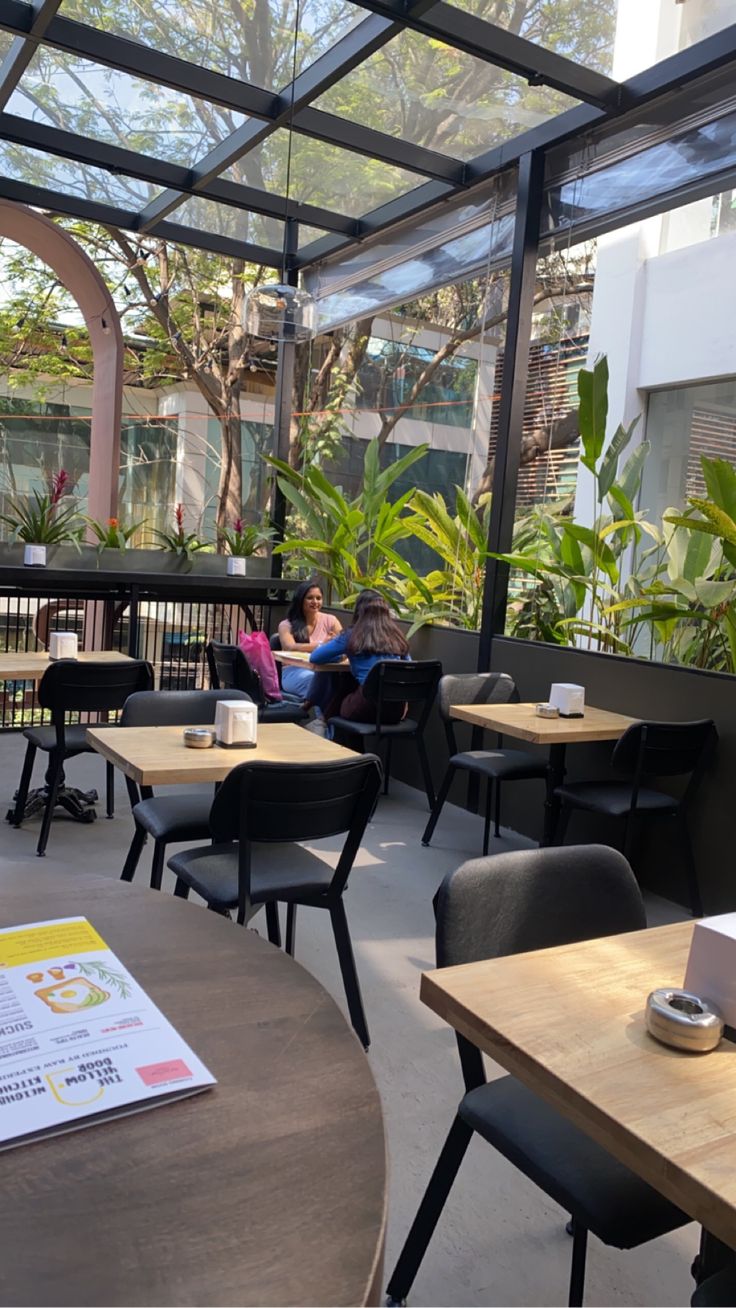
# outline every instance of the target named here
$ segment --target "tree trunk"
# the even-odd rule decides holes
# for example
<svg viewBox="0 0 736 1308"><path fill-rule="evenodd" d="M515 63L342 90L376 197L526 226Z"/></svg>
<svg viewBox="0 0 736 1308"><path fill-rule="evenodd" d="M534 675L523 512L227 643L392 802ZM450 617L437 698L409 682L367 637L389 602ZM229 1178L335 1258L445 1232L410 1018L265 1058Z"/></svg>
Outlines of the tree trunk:
<svg viewBox="0 0 736 1308"><path fill-rule="evenodd" d="M233 521L241 516L242 508L242 437L239 395L234 396L228 410L220 416L221 442L221 457L216 524L218 529L232 525Z"/></svg>

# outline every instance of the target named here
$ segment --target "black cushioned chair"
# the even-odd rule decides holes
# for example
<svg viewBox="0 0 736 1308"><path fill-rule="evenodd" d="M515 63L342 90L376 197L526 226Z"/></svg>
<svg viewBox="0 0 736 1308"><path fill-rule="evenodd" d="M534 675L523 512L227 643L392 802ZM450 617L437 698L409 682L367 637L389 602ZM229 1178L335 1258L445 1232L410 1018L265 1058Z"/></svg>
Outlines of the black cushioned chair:
<svg viewBox="0 0 736 1308"><path fill-rule="evenodd" d="M149 835L154 839L150 886L158 891L161 887L166 845L171 843L206 840L209 836L209 817L212 800L211 793L175 793L156 796L150 786L138 788L130 778L126 778L135 826L135 830L120 879L130 882L134 877L142 851ZM121 727L162 726L206 726L214 723L217 701L225 699L251 699L245 692L234 690L210 690L196 691L146 691L131 695L124 705L120 723Z"/></svg>
<svg viewBox="0 0 736 1308"><path fill-rule="evenodd" d="M481 1052L461 1035L457 1037L466 1091L388 1286L389 1301L398 1302L406 1298L474 1131L480 1135L572 1216L573 1244L569 1304L583 1303L587 1234L590 1230L605 1243L622 1249L636 1247L687 1223L690 1219L515 1078L507 1075L486 1083ZM441 968L645 928L646 922L641 895L629 865L620 853L604 846L580 846L562 850L553 848L505 853L467 862L444 878L437 900L436 953Z"/></svg>
<svg viewBox="0 0 736 1308"><path fill-rule="evenodd" d="M623 852L629 860L640 821L667 818L678 823L693 916L701 916L703 911L695 863L687 820L687 810L693 800L718 740L717 730L712 719L688 722L642 722L631 725L613 749L611 764L614 770L629 775L627 780L586 781L559 786L554 792L555 800L561 806L554 843L562 845L571 812L576 809L624 820ZM689 775L689 781L680 799L650 787L648 778L684 776Z"/></svg>
<svg viewBox="0 0 736 1308"><path fill-rule="evenodd" d="M238 646L213 641L208 644L206 651L211 686L215 689L238 689L244 691L258 706L258 719L264 723L301 723L307 719L308 713L299 702L286 698L282 701L271 701L266 697L259 674L250 664Z"/></svg>
<svg viewBox="0 0 736 1308"><path fill-rule="evenodd" d="M500 734L496 750L474 749L458 752L451 709L453 705L483 705L498 703L519 702L519 696L513 679L506 673L449 674L441 677L438 689L438 709L445 731L450 756L447 770L440 787L432 813L422 838L422 845L429 845L436 824L450 789L455 772L461 771L487 780L483 845L483 855L488 853L492 803L495 789L495 811L494 815L495 837L500 836L501 798L501 782L530 779L544 779L548 773L546 761L525 751L503 747Z"/></svg>
<svg viewBox="0 0 736 1308"><path fill-rule="evenodd" d="M386 742L384 762L384 794L388 793L392 743L397 738L414 740L417 748L430 810L435 805L435 793L424 738L424 732L442 673L442 664L438 661L421 661L413 662L396 659L381 661L373 666L363 686L365 697L376 704L376 718L374 723L357 722L335 715L329 720L336 738L341 738L348 744L359 741L359 748L365 749L366 740L375 739L378 748L382 740ZM409 709L418 708L417 716L408 716L396 724L382 723L383 708L385 704L408 702Z"/></svg>
<svg viewBox="0 0 736 1308"><path fill-rule="evenodd" d="M121 660L117 662L80 662L76 660L60 660L50 664L38 685L38 706L51 712L52 725L27 728L23 733L28 743L19 788L16 795L13 825L19 827L22 823L37 750L48 753L49 765L46 777L47 795L36 854L45 855L53 815L64 781L64 761L81 754L96 752L86 739L87 724L66 724L66 715L117 711L122 708L129 695L153 687L153 670L148 662L141 660ZM106 766L106 796L108 817L113 817L114 787L114 768L109 762Z"/></svg>
<svg viewBox="0 0 736 1308"><path fill-rule="evenodd" d="M691 1299L691 1305L695 1308L732 1308L736 1301L736 1263L732 1262L707 1278L698 1285Z"/></svg>
<svg viewBox="0 0 736 1308"><path fill-rule="evenodd" d="M296 911L297 904L326 909L330 914L352 1025L366 1049L369 1039L342 896L380 786L380 761L373 755L331 763L307 764L244 763L232 770L219 789L209 814L213 845L175 854L167 864L177 877L175 894L186 898L191 888L204 898L209 908L222 913L237 909L237 921L244 925L263 904L277 912L278 901L287 903L286 950L294 955ZM335 869L299 844L345 833L346 838ZM269 939L279 944L273 922L269 922Z"/></svg>

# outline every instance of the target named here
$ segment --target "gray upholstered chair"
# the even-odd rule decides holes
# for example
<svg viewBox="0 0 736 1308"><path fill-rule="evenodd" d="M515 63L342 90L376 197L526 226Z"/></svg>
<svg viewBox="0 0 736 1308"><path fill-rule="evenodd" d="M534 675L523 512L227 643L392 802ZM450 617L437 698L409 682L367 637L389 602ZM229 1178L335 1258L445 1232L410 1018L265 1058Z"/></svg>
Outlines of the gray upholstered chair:
<svg viewBox="0 0 736 1308"><path fill-rule="evenodd" d="M422 839L422 845L429 845L437 821L448 794L455 772L462 771L486 780L486 794L483 854L488 852L492 804L495 790L495 837L499 838L501 809L501 781L544 779L547 774L547 762L523 750L504 748L499 734L496 750L474 749L458 752L450 710L452 705L461 705L518 702L519 698L513 678L504 673L489 672L470 674L447 674L441 678L438 691L438 709L444 726L450 756L448 766Z"/></svg>
<svg viewBox="0 0 736 1308"><path fill-rule="evenodd" d="M132 881L144 846L150 834L154 842L150 886L155 889L161 888L166 845L173 842L200 841L209 837L209 817L212 801L211 793L172 793L156 796L150 786L142 786L139 791L132 779L126 778L135 826L134 833L121 876L123 881ZM251 699L241 690L208 690L185 691L145 691L133 694L125 701L120 722L121 727L164 726L206 726L214 723L217 701L225 699Z"/></svg>
<svg viewBox="0 0 736 1308"><path fill-rule="evenodd" d="M634 1248L687 1223L690 1219L517 1079L507 1075L486 1083L481 1052L461 1035L457 1037L466 1091L388 1286L389 1302L398 1303L406 1299L474 1131L478 1133L572 1216L573 1244L569 1304L582 1305L588 1230L605 1243L618 1248ZM437 900L436 958L438 967L458 965L645 928L646 922L642 897L630 867L620 852L594 845L509 852L469 861L444 878Z"/></svg>

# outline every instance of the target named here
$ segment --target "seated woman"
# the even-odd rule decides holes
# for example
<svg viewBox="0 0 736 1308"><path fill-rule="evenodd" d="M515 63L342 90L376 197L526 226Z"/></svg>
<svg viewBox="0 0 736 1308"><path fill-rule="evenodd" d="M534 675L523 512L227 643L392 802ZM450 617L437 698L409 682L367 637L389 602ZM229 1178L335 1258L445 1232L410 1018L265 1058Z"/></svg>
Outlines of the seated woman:
<svg viewBox="0 0 736 1308"><path fill-rule="evenodd" d="M357 722L376 722L376 704L365 697L363 686L371 670L377 662L397 659L410 660L409 646L385 599L377 591L365 589L357 598L351 628L310 653L310 662L316 665L336 660L347 655L355 684L348 690L344 685L324 709L325 718L340 716ZM399 722L406 714L406 705L398 702L385 705L383 720L387 725Z"/></svg>
<svg viewBox="0 0 736 1308"><path fill-rule="evenodd" d="M343 630L337 618L322 611L323 595L320 585L313 580L300 583L296 590L286 617L279 625L278 629L282 650L310 652L325 641L329 641ZM315 672L306 667L302 668L285 666L282 675L282 686L284 691L297 696L306 702L315 702L314 690Z"/></svg>

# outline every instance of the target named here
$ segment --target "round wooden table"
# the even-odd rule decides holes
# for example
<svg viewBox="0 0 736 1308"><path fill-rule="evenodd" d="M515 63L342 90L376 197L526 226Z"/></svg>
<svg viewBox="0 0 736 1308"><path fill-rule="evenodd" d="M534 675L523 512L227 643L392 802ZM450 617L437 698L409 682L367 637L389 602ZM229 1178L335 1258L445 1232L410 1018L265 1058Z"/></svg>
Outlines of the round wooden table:
<svg viewBox="0 0 736 1308"><path fill-rule="evenodd" d="M219 1081L204 1094L1 1153L0 1302L11 1305L348 1305L378 1302L385 1222L385 1147L380 1101L366 1056L332 998L300 965L253 933L183 900L97 877L21 870L0 875L0 927L82 914L90 920Z"/></svg>

